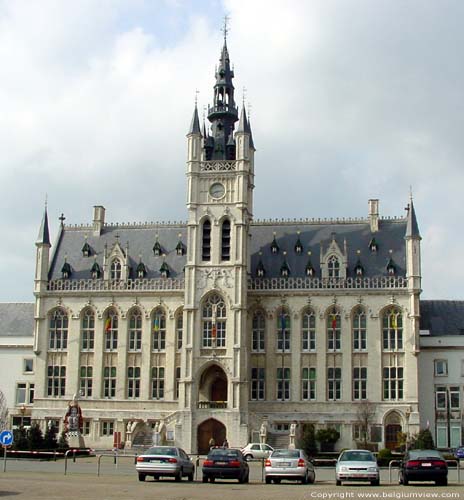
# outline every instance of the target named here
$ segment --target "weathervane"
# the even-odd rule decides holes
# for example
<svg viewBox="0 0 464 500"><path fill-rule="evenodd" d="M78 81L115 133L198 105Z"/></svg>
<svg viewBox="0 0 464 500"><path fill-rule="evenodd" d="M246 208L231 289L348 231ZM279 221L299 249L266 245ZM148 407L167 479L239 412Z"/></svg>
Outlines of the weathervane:
<svg viewBox="0 0 464 500"><path fill-rule="evenodd" d="M224 42L226 42L228 31L229 31L228 26L229 16L227 15L224 16L224 21L222 31L224 35Z"/></svg>

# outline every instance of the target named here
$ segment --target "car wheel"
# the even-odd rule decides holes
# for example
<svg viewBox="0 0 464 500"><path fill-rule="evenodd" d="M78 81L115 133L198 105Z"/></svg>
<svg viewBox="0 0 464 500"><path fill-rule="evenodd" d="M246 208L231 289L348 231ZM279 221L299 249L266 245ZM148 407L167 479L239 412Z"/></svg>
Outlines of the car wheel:
<svg viewBox="0 0 464 500"><path fill-rule="evenodd" d="M275 484L279 484L281 483L281 479L279 478L275 478L274 481Z"/></svg>
<svg viewBox="0 0 464 500"><path fill-rule="evenodd" d="M154 475L153 478L154 481L159 481L159 477L160 478L158 475Z"/></svg>
<svg viewBox="0 0 464 500"><path fill-rule="evenodd" d="M202 482L205 483L209 482L208 481L208 477L207 476L203 476L202 478Z"/></svg>
<svg viewBox="0 0 464 500"><path fill-rule="evenodd" d="M403 474L402 480L402 484L406 486L409 484L409 479L405 476Z"/></svg>
<svg viewBox="0 0 464 500"><path fill-rule="evenodd" d="M341 480L336 479L338 480L336 480L336 485L339 486L343 485L342 484Z"/></svg>
<svg viewBox="0 0 464 500"><path fill-rule="evenodd" d="M138 476L139 481L143 481L141 482L145 481L145 479L146 475L142 473L139 473Z"/></svg>
<svg viewBox="0 0 464 500"><path fill-rule="evenodd" d="M313 474L309 476L309 482L310 484L314 484L315 482L315 474Z"/></svg>
<svg viewBox="0 0 464 500"><path fill-rule="evenodd" d="M270 477L266 477L265 480L266 484L271 484L271 479Z"/></svg>
<svg viewBox="0 0 464 500"><path fill-rule="evenodd" d="M447 486L448 482L448 479L446 478L441 478L443 479L436 480L435 483L438 486Z"/></svg>
<svg viewBox="0 0 464 500"><path fill-rule="evenodd" d="M245 477L244 482L245 483L249 483L249 473L248 471Z"/></svg>
<svg viewBox="0 0 464 500"><path fill-rule="evenodd" d="M210 477L210 482L213 483L215 482L215 477Z"/></svg>
<svg viewBox="0 0 464 500"><path fill-rule="evenodd" d="M246 454L244 457L245 461L249 462L253 457L251 454Z"/></svg>
<svg viewBox="0 0 464 500"><path fill-rule="evenodd" d="M379 479L371 481L371 486L379 486L380 484L380 480Z"/></svg>
<svg viewBox="0 0 464 500"><path fill-rule="evenodd" d="M176 482L180 482L182 479L182 468L174 477Z"/></svg>
<svg viewBox="0 0 464 500"><path fill-rule="evenodd" d="M308 483L308 478L307 473L306 475L302 477L301 482L304 485Z"/></svg>
<svg viewBox="0 0 464 500"><path fill-rule="evenodd" d="M188 481L191 482L194 480L194 472L192 469L192 472L187 475Z"/></svg>

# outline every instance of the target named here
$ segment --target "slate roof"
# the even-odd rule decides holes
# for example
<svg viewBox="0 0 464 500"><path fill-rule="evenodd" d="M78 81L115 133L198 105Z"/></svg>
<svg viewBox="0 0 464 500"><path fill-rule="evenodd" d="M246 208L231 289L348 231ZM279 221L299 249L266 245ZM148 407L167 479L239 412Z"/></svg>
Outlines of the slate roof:
<svg viewBox="0 0 464 500"><path fill-rule="evenodd" d="M359 260L364 270L364 277L387 276L386 266L391 257L396 265L396 276L405 276L405 268L406 264L404 235L406 230L406 219L394 219L390 220L381 220L378 232L372 234L369 221L341 222L324 222L263 223L255 222L251 228L251 275L255 277L260 258L265 268L265 277L279 277L282 264L286 261L290 269L290 277L306 277L305 271L309 258L315 271L315 277L321 277L320 260L321 242L325 253L332 240L332 234L340 249L343 253L345 238L347 243L348 263L348 270L347 277L355 276L354 268ZM274 232L279 251L276 255L271 252L271 244L274 238ZM369 244L374 236L378 246L377 252L372 252L369 248ZM303 246L303 250L300 254L294 250L298 237Z"/></svg>
<svg viewBox="0 0 464 500"><path fill-rule="evenodd" d="M179 234L183 235L180 239L186 249L187 224L130 226L105 225L101 235L94 236L92 227L63 227L54 254L48 279L62 279L61 270L65 261L71 266L71 279L91 279L91 269L95 261L103 268L103 257L106 244L108 255L118 241L124 253L128 242L129 264L131 268L131 277L135 278L135 272L140 260L145 265L147 273L145 278L157 278L161 277L160 270L164 260L170 268L170 278L183 277L183 271L186 261L186 255L177 255L176 248L179 242ZM153 248L157 240L160 244L166 257L154 255ZM84 257L82 249L87 241L91 251L89 257Z"/></svg>
<svg viewBox="0 0 464 500"><path fill-rule="evenodd" d="M368 220L349 221L297 221L291 222L271 221L253 222L250 228L251 276L255 277L259 261L264 265L266 278L280 276L282 264L286 261L290 270L289 277L306 277L305 271L310 257L315 273L315 277L320 277L320 246L322 242L325 252L333 237L342 251L346 239L348 255L348 277L355 275L354 269L359 259L366 277L387 276L386 265L392 257L396 267L396 276L405 276L405 243L406 219L381 219L378 232L372 234ZM138 225L106 225L100 236L94 236L92 227L63 227L53 256L49 279L62 279L61 271L65 260L71 267L71 279L90 279L92 266L96 260L102 268L105 244L109 253L117 241L124 251L129 243L129 260L132 278L141 259L146 268L146 278L157 278L161 276L160 269L164 260L163 256L155 256L152 248L157 240L161 246L172 278L183 277L186 255L178 255L176 251L180 233L182 245L186 250L187 224ZM271 254L271 243L275 237L280 251L276 254ZM378 248L377 252L372 252L368 246L374 235ZM90 256L84 257L82 250L86 242L91 248ZM304 250L300 253L295 252L295 244L299 238Z"/></svg>
<svg viewBox="0 0 464 500"><path fill-rule="evenodd" d="M429 330L431 336L458 335L464 335L464 301L442 300L420 300L420 330Z"/></svg>
<svg viewBox="0 0 464 500"><path fill-rule="evenodd" d="M0 337L25 336L33 337L34 321L34 303L0 303Z"/></svg>

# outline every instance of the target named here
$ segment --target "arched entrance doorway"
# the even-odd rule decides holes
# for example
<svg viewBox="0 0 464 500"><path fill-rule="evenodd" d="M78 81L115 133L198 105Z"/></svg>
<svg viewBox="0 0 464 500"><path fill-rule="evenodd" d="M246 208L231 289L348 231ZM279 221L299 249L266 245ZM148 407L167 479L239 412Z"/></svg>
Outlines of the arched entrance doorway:
<svg viewBox="0 0 464 500"><path fill-rule="evenodd" d="M402 432L401 417L397 412L393 411L386 416L385 423L385 448L392 450L398 448L400 445L400 433Z"/></svg>
<svg viewBox="0 0 464 500"><path fill-rule="evenodd" d="M222 445L226 437L226 427L220 422L214 418L210 418L199 425L197 431L197 453L202 454L207 454L209 450L209 442L212 436L214 440L216 445Z"/></svg>
<svg viewBox="0 0 464 500"><path fill-rule="evenodd" d="M203 373L200 379L199 388L199 408L224 408L227 406L228 390L228 384L227 377L223 369L218 365L214 364L207 368Z"/></svg>

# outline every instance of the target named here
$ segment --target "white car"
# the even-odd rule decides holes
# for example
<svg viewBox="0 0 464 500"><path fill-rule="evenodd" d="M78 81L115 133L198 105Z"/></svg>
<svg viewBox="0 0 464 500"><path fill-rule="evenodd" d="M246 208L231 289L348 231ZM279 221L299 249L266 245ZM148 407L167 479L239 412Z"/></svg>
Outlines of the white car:
<svg viewBox="0 0 464 500"><path fill-rule="evenodd" d="M247 461L254 459L264 459L269 457L269 455L275 450L267 444L259 443L250 443L241 450L244 457Z"/></svg>
<svg viewBox="0 0 464 500"><path fill-rule="evenodd" d="M380 474L378 465L375 457L372 452L365 450L359 450L346 450L341 453L336 464L336 485L340 486L343 481L362 481L369 482L374 486L378 486L380 483Z"/></svg>

